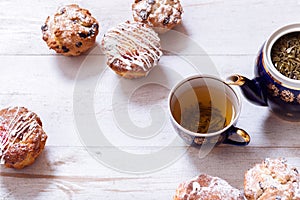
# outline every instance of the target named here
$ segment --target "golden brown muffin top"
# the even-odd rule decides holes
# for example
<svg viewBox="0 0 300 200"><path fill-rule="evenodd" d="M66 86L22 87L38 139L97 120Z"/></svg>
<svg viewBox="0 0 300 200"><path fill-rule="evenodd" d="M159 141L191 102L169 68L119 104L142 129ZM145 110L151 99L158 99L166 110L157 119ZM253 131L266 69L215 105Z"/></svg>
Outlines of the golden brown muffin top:
<svg viewBox="0 0 300 200"><path fill-rule="evenodd" d="M109 29L103 38L102 42L103 50L108 58L108 63L109 67L112 63L116 67L122 68L128 71L140 71L138 70L148 71L157 64L162 54L159 37L150 27L145 24L137 22L130 23L129 21L120 24L113 28Z"/></svg>
<svg viewBox="0 0 300 200"><path fill-rule="evenodd" d="M91 14L88 10L81 8L75 4L60 7L53 17L48 17L45 23L41 28L43 33L43 40L45 40L50 48L55 50L58 54L59 53L66 55L78 55L83 52L80 48L85 45L89 47L83 50L85 51L94 44L99 29L99 25L97 21Z"/></svg>
<svg viewBox="0 0 300 200"><path fill-rule="evenodd" d="M23 107L12 107L0 110L0 141L1 139L0 147L1 151L0 152L1 164L6 164L8 163L12 165L16 163L21 162L27 157L28 153L34 157L34 153L39 154L44 146L47 139L47 135L42 128L42 123L39 117L34 113Z"/></svg>
<svg viewBox="0 0 300 200"><path fill-rule="evenodd" d="M159 33L163 33L171 29L178 24L181 23L183 10L179 0L135 0L135 3L132 4L133 16L136 22L137 21L142 22L147 24L150 26L154 27L157 32Z"/></svg>

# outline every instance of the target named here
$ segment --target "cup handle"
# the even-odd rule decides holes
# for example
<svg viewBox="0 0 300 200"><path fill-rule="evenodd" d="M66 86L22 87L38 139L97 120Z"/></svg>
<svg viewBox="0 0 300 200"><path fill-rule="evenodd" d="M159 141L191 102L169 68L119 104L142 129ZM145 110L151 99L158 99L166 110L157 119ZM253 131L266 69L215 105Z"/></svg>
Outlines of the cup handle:
<svg viewBox="0 0 300 200"><path fill-rule="evenodd" d="M245 146L249 144L250 142L250 136L245 130L235 127L233 127L229 129L226 134L225 138L223 142L224 144L228 144L240 146ZM239 136L244 142L241 142L233 140L229 138L230 136L235 135L235 134Z"/></svg>

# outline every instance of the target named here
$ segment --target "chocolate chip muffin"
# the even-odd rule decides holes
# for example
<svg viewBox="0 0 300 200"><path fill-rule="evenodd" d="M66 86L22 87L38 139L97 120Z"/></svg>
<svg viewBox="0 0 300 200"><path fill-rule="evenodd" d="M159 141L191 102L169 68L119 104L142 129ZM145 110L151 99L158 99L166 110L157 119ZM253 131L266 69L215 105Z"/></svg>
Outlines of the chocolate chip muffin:
<svg viewBox="0 0 300 200"><path fill-rule="evenodd" d="M176 192L176 194L173 200L244 200L244 196L242 194L238 189L234 188L230 185L224 180L217 177L213 177L205 174L202 174L197 177L191 180L184 183L180 184Z"/></svg>
<svg viewBox="0 0 300 200"><path fill-rule="evenodd" d="M157 34L148 25L138 22L131 22L127 21L116 26L107 31L102 40L102 46L103 50L107 57L107 64L114 72L123 77L128 79L144 77L156 66L162 54L160 40Z"/></svg>
<svg viewBox="0 0 300 200"><path fill-rule="evenodd" d="M248 200L300 200L300 187L299 183L300 177L297 169L290 167L285 159L271 159L267 158L261 163L256 165L245 173L244 186L245 195Z"/></svg>
<svg viewBox="0 0 300 200"><path fill-rule="evenodd" d="M178 24L181 23L183 10L179 0L135 0L135 1L132 5L133 17L135 21L145 23L153 27L156 32L160 33L164 33L171 29Z"/></svg>
<svg viewBox="0 0 300 200"><path fill-rule="evenodd" d="M89 49L95 44L95 40L99 30L99 24L95 18L91 14L88 10L79 7L78 5L73 4L71 5L64 6L58 9L54 16L48 16L44 25L41 27L43 35L43 40L48 44L49 48L54 50L58 53L67 56L77 56L85 52Z"/></svg>
<svg viewBox="0 0 300 200"><path fill-rule="evenodd" d="M6 167L11 168L21 169L34 163L35 159L40 155L44 148L47 138L47 136L42 127L42 123L39 117L34 113L23 107L11 107L1 110L0 111L0 154L1 164L4 164Z"/></svg>

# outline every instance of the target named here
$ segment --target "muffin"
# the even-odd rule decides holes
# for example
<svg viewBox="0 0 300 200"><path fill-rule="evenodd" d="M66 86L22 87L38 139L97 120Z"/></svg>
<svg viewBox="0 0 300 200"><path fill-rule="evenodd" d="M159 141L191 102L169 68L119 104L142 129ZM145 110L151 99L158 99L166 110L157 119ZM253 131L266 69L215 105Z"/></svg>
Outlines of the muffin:
<svg viewBox="0 0 300 200"><path fill-rule="evenodd" d="M238 189L234 188L230 185L224 180L217 177L213 177L205 174L200 174L199 176L189 181L180 184L173 199L174 200L244 200L244 196L242 194Z"/></svg>
<svg viewBox="0 0 300 200"><path fill-rule="evenodd" d="M102 46L103 50L107 57L107 64L114 72L123 77L128 79L146 77L153 67L157 65L159 60L162 55L160 40L157 34L148 25L138 22L131 22L127 21L116 26L107 31L102 40Z"/></svg>
<svg viewBox="0 0 300 200"><path fill-rule="evenodd" d="M300 200L299 179L299 174L297 169L290 167L285 159L271 159L267 158L261 163L256 165L245 173L244 186L245 195L248 200Z"/></svg>
<svg viewBox="0 0 300 200"><path fill-rule="evenodd" d="M47 138L47 136L42 127L42 123L39 117L34 113L23 107L12 107L0 110L0 141L1 147L0 154L1 164L5 164L5 167L12 168L21 169L34 163L34 162L44 149Z"/></svg>
<svg viewBox="0 0 300 200"><path fill-rule="evenodd" d="M132 5L133 17L135 21L140 22L147 24L152 27L154 27L155 31L159 33L164 33L181 23L182 17L183 9L180 3L180 0L135 0L135 1Z"/></svg>
<svg viewBox="0 0 300 200"><path fill-rule="evenodd" d="M95 18L91 14L88 10L79 7L78 5L73 4L71 5L67 5L60 8L56 12L53 17L48 16L45 23L41 28L43 36L43 40L46 42L50 49L54 50L58 53L67 56L77 56L85 52L91 48L95 43L96 37L98 34L99 28L99 24Z"/></svg>

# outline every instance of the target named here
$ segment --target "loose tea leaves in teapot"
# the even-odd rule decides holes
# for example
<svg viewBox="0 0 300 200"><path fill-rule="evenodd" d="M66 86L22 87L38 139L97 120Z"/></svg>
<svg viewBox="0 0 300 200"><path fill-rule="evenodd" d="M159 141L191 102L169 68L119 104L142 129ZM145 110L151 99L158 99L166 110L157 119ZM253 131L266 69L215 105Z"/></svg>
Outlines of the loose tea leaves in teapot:
<svg viewBox="0 0 300 200"><path fill-rule="evenodd" d="M283 36L276 41L272 48L271 53L271 58L274 65L277 70L282 74L287 77L291 79L300 80L300 32L294 32Z"/></svg>

